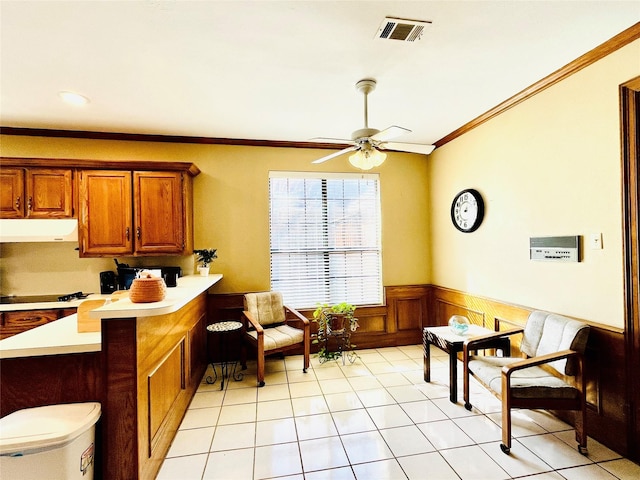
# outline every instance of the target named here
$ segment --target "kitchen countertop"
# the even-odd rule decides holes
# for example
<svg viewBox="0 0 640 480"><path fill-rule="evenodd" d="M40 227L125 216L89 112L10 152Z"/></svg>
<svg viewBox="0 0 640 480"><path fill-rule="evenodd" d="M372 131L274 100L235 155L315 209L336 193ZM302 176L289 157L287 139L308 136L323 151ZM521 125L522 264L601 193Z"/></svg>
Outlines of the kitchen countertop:
<svg viewBox="0 0 640 480"><path fill-rule="evenodd" d="M179 277L177 287L167 288L165 299L159 302L143 303L134 303L127 297L122 297L118 300L98 308L89 312L89 316L95 318L118 318L145 317L172 313L180 309L198 295L209 288L222 279L222 274L212 274L206 277L194 275Z"/></svg>
<svg viewBox="0 0 640 480"><path fill-rule="evenodd" d="M36 310L77 308L79 304L85 300L93 300L109 298L109 295L99 294L91 294L84 299L76 299L68 301L38 302L7 304L0 304L0 312Z"/></svg>
<svg viewBox="0 0 640 480"><path fill-rule="evenodd" d="M77 315L73 314L53 322L48 323L5 339L0 340L0 359L49 355L95 352L101 351L101 332L77 333Z"/></svg>
<svg viewBox="0 0 640 480"><path fill-rule="evenodd" d="M0 359L93 352L101 351L101 332L77 333L77 315L73 314L53 322L32 329L5 339L0 340ZM143 303L133 303L126 297L90 312L94 318L123 318L142 317L168 314L180 309L200 294L207 290L222 279L222 274L212 274L207 277L196 275L187 276L179 278L177 287L167 288L167 293L165 299L159 302ZM58 304L63 303L68 306L72 302L77 307L83 300L71 302L45 302L41 308L56 308ZM107 298L109 295L92 295L85 300ZM5 305L11 307L15 305Z"/></svg>

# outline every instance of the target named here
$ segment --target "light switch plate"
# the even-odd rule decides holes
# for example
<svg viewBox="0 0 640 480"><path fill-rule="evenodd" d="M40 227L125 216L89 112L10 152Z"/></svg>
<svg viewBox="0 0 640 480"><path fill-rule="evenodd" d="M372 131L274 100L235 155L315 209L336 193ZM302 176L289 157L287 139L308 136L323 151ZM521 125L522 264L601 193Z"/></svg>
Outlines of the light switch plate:
<svg viewBox="0 0 640 480"><path fill-rule="evenodd" d="M602 249L602 234L600 233L591 233L589 237L590 247L595 250Z"/></svg>

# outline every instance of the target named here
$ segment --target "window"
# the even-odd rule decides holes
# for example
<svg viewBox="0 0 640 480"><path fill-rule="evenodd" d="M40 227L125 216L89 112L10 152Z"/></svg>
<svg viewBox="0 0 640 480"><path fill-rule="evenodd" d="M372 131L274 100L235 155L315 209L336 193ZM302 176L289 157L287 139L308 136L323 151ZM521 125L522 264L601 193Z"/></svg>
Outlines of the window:
<svg viewBox="0 0 640 480"><path fill-rule="evenodd" d="M270 231L271 289L282 292L285 302L296 308L313 308L318 303L333 303L347 302L357 305L382 304L380 203L379 190L379 179L377 174L346 174L282 172L270 172Z"/></svg>

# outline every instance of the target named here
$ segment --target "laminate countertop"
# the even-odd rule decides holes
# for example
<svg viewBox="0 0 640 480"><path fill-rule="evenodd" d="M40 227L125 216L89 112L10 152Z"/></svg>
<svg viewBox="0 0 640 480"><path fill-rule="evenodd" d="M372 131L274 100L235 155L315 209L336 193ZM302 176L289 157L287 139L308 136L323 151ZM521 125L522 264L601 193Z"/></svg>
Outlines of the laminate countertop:
<svg viewBox="0 0 640 480"><path fill-rule="evenodd" d="M37 310L51 310L60 309L77 308L79 304L86 300L108 299L110 295L106 294L90 294L84 299L75 299L67 301L41 301L25 303L12 303L0 304L0 312L24 311Z"/></svg>
<svg viewBox="0 0 640 480"><path fill-rule="evenodd" d="M78 333L77 328L77 315L73 314L53 322L32 329L5 339L0 340L0 359L93 352L101 351L101 332ZM94 318L110 319L147 317L172 313L179 310L196 297L210 288L222 279L222 274L212 274L207 277L192 275L179 278L177 287L167 288L166 298L159 302L143 303L132 303L128 297L121 297L116 301L91 311L89 315ZM109 296L100 296L104 298Z"/></svg>

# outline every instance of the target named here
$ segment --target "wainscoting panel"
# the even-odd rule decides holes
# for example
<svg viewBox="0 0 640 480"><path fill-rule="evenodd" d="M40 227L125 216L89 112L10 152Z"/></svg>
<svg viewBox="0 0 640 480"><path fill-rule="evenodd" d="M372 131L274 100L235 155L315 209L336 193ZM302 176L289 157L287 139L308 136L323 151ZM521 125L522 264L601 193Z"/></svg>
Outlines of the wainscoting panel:
<svg viewBox="0 0 640 480"><path fill-rule="evenodd" d="M588 435L624 455L629 455L627 436L621 433L627 431L628 413L628 404L625 391L625 349L624 332L619 329L594 323L584 319L578 319L591 325L591 331L585 355L588 411L587 426ZM433 317L429 318L429 325L446 325L451 314L461 314L467 316L471 322L493 329L497 320L502 328L508 328L513 325L524 325L530 312L535 309L505 303L436 286L431 286L433 303ZM560 416L573 424L572 414L567 412L555 412Z"/></svg>
<svg viewBox="0 0 640 480"><path fill-rule="evenodd" d="M494 329L497 323L503 329L525 324L530 312L535 309L476 296L454 290L431 285L385 286L385 305L357 307L356 314L360 327L351 340L359 349L416 344L422 343L422 326L445 326L452 314L466 315L472 323ZM621 432L627 432L629 403L625 389L626 381L624 331L581 319L592 326L585 358L587 381L587 399L589 403L587 429L589 435L610 448L624 455L629 455L627 435ZM226 319L239 319L242 311L242 294L209 295L209 318L215 321ZM303 315L312 318L313 310L300 310ZM572 424L572 417L566 417L562 411L557 413ZM312 344L312 352L316 350L316 346Z"/></svg>
<svg viewBox="0 0 640 480"><path fill-rule="evenodd" d="M449 318L454 315L461 315L467 317L472 324L488 328L493 328L493 325L488 325L485 320L485 316L484 312L475 310L470 307L462 306L439 298L435 300L435 307L436 317L440 322L440 319L444 319L445 323L438 325L446 325Z"/></svg>

